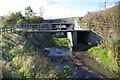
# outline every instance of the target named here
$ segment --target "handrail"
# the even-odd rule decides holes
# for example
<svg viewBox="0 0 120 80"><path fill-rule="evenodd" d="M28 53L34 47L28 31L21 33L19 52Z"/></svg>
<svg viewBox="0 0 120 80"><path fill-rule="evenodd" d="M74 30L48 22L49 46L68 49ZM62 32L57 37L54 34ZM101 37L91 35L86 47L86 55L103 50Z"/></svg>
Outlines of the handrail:
<svg viewBox="0 0 120 80"><path fill-rule="evenodd" d="M44 23L30 24L24 24L23 27L8 27L0 28L0 35L2 32L7 33L5 32L9 33L7 32L12 32L18 29L27 30L25 31L30 30L36 30L40 31L51 30L76 30L79 29L77 30L81 29L82 30L83 29L90 30L94 29L92 30L96 29L96 30L100 28L103 29L111 29L115 27L113 26L118 26L115 28L120 28L120 27L118 27L120 24L114 24L116 25L105 23L91 22L79 22L79 26L75 26L75 23ZM61 26L63 25L67 25L65 27Z"/></svg>

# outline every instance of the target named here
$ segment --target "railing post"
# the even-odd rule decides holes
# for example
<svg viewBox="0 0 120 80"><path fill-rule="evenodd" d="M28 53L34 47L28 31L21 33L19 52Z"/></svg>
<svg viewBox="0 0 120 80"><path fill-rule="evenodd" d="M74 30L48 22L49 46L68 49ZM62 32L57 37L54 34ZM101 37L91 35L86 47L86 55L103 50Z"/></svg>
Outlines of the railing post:
<svg viewBox="0 0 120 80"><path fill-rule="evenodd" d="M40 23L39 26L39 30L40 32L41 25Z"/></svg>
<svg viewBox="0 0 120 80"><path fill-rule="evenodd" d="M7 28L5 28L5 32L7 33Z"/></svg>
<svg viewBox="0 0 120 80"><path fill-rule="evenodd" d="M11 34L12 32L12 26L11 28Z"/></svg>
<svg viewBox="0 0 120 80"><path fill-rule="evenodd" d="M2 32L2 28L0 28L0 36Z"/></svg>
<svg viewBox="0 0 120 80"><path fill-rule="evenodd" d="M37 24L37 32L39 29L39 24Z"/></svg>
<svg viewBox="0 0 120 80"><path fill-rule="evenodd" d="M6 32L4 27L3 31L4 29L4 34Z"/></svg>
<svg viewBox="0 0 120 80"><path fill-rule="evenodd" d="M75 25L74 27L74 25L76 24L72 24L71 30L74 30Z"/></svg>
<svg viewBox="0 0 120 80"><path fill-rule="evenodd" d="M16 27L13 27L13 31L16 32Z"/></svg>
<svg viewBox="0 0 120 80"><path fill-rule="evenodd" d="M8 34L8 30L7 32L8 28L6 26L6 31Z"/></svg>

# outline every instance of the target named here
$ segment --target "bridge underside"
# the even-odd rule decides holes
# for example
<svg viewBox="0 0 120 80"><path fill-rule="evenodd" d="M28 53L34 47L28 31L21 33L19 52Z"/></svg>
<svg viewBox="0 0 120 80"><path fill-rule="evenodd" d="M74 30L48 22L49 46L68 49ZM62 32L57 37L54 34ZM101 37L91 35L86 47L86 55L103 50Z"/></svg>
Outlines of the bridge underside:
<svg viewBox="0 0 120 80"><path fill-rule="evenodd" d="M25 33L53 33L66 32L90 32L90 30L51 30L47 31L29 31Z"/></svg>
<svg viewBox="0 0 120 80"><path fill-rule="evenodd" d="M65 33L63 35L69 39L70 40L70 44L72 47L78 44L79 43L86 44L90 43L91 44L95 44L101 40L101 38L93 32L89 30L48 30L50 31L46 30L48 31L30 31L26 32L26 38L28 38L35 37L31 35L34 34L39 33L37 34L42 33L46 33L51 34L49 33L54 34L58 35L56 34L58 33Z"/></svg>
<svg viewBox="0 0 120 80"><path fill-rule="evenodd" d="M90 31L89 32L87 31L81 32L83 31L79 31L78 33L77 31L77 43L89 44L88 43L88 42Z"/></svg>

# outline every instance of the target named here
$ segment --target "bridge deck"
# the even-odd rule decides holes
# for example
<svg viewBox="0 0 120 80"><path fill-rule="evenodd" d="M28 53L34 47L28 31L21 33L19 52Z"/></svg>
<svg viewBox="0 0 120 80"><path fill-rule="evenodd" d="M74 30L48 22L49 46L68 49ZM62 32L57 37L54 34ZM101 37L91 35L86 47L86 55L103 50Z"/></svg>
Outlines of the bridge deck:
<svg viewBox="0 0 120 80"><path fill-rule="evenodd" d="M25 33L51 33L64 32L79 32L77 31L84 32L90 32L90 30L47 30L43 31L28 31Z"/></svg>

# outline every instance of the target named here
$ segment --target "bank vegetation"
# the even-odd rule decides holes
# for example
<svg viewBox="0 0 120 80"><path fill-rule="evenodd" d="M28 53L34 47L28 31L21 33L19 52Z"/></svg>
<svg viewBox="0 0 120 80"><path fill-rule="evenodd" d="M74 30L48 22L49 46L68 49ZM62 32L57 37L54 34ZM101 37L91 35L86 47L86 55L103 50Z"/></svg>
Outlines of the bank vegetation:
<svg viewBox="0 0 120 80"><path fill-rule="evenodd" d="M81 22L87 22L91 23L91 24L92 26L93 27L94 27L93 31L98 32L99 35L102 34L102 40L98 45L98 46L93 47L90 49L88 51L89 54L97 58L99 63L104 67L111 71L112 72L118 75L120 75L120 68L119 70L120 64L120 33L119 35L120 31L120 23L119 25L120 17L120 3L117 3L116 5L110 8L103 10L92 12L88 12L88 14L81 19ZM90 22L94 22L92 23Z"/></svg>

